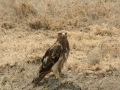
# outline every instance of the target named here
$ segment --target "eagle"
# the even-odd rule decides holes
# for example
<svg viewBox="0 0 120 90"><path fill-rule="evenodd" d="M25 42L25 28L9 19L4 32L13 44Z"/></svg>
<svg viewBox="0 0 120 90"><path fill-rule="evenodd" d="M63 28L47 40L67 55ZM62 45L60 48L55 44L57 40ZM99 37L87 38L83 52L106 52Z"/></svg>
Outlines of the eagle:
<svg viewBox="0 0 120 90"><path fill-rule="evenodd" d="M36 85L48 74L51 72L53 72L55 75L56 79L61 78L59 77L63 74L61 72L64 65L68 58L70 50L69 43L67 37L67 32L59 32L57 38L56 42L47 50L41 61L40 67L38 75L39 76L35 78L32 82L33 83Z"/></svg>

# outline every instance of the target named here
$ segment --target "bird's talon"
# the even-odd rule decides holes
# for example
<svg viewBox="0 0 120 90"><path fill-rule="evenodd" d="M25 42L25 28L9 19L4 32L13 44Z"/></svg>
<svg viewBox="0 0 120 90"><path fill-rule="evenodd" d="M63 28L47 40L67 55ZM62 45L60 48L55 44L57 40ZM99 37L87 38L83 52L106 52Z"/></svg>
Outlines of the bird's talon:
<svg viewBox="0 0 120 90"><path fill-rule="evenodd" d="M58 75L56 75L56 79L59 79L61 77Z"/></svg>

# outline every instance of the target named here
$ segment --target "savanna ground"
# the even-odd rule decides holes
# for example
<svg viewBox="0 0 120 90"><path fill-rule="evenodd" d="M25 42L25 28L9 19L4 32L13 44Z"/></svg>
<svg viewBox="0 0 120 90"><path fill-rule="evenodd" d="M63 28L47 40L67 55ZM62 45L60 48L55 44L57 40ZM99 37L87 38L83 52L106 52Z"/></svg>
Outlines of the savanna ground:
<svg viewBox="0 0 120 90"><path fill-rule="evenodd" d="M0 0L0 90L120 90L120 1L118 0ZM68 33L68 38L70 45L71 51L67 62L63 70L64 76L57 80L53 73L48 74L40 83L37 87L33 87L32 81L36 76L38 72L39 68L40 61L46 50L56 41L57 32L61 30L66 30Z"/></svg>

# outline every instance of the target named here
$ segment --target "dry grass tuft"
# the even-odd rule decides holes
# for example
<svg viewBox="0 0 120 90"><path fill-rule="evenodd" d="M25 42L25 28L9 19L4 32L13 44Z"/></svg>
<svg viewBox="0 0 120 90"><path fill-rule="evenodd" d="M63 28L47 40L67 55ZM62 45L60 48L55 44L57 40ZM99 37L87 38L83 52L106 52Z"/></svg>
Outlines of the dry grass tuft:
<svg viewBox="0 0 120 90"><path fill-rule="evenodd" d="M16 15L20 18L28 17L29 16L38 14L37 13L37 12L33 6L29 4L31 3L28 2L14 2L14 3L10 5L11 9L12 7L15 13L15 15Z"/></svg>
<svg viewBox="0 0 120 90"><path fill-rule="evenodd" d="M37 57L29 57L28 60L26 60L27 63L40 64L42 59L42 57L35 56Z"/></svg>
<svg viewBox="0 0 120 90"><path fill-rule="evenodd" d="M100 63L101 57L101 53L100 48L96 47L96 48L90 51L90 53L89 51L87 55L88 59L88 63L91 65L95 65Z"/></svg>
<svg viewBox="0 0 120 90"><path fill-rule="evenodd" d="M113 58L119 58L120 56L120 41L115 39L110 39L112 40L108 40L104 41L101 45L102 57L103 58L108 55Z"/></svg>
<svg viewBox="0 0 120 90"><path fill-rule="evenodd" d="M41 22L39 21L33 21L29 23L30 28L33 29L37 30L43 28L43 26Z"/></svg>
<svg viewBox="0 0 120 90"><path fill-rule="evenodd" d="M91 31L92 30L94 35L105 36L111 36L118 35L119 30L117 28L113 28L112 26L112 28L108 27L107 26L103 24L104 25L99 26L101 25L96 25L91 27Z"/></svg>
<svg viewBox="0 0 120 90"><path fill-rule="evenodd" d="M3 28L8 30L9 29L13 29L15 26L15 24L11 23L6 22L8 23L4 23L0 26Z"/></svg>

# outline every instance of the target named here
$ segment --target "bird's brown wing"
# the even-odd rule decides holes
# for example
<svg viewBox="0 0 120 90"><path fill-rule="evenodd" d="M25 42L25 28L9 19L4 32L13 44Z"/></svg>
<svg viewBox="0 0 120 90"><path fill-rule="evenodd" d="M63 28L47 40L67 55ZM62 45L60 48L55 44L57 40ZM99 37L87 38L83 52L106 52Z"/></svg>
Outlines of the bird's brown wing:
<svg viewBox="0 0 120 90"><path fill-rule="evenodd" d="M58 60L63 51L63 49L61 45L62 44L56 43L53 45L48 49L43 57L42 62L39 73L40 73L50 70L52 67Z"/></svg>

